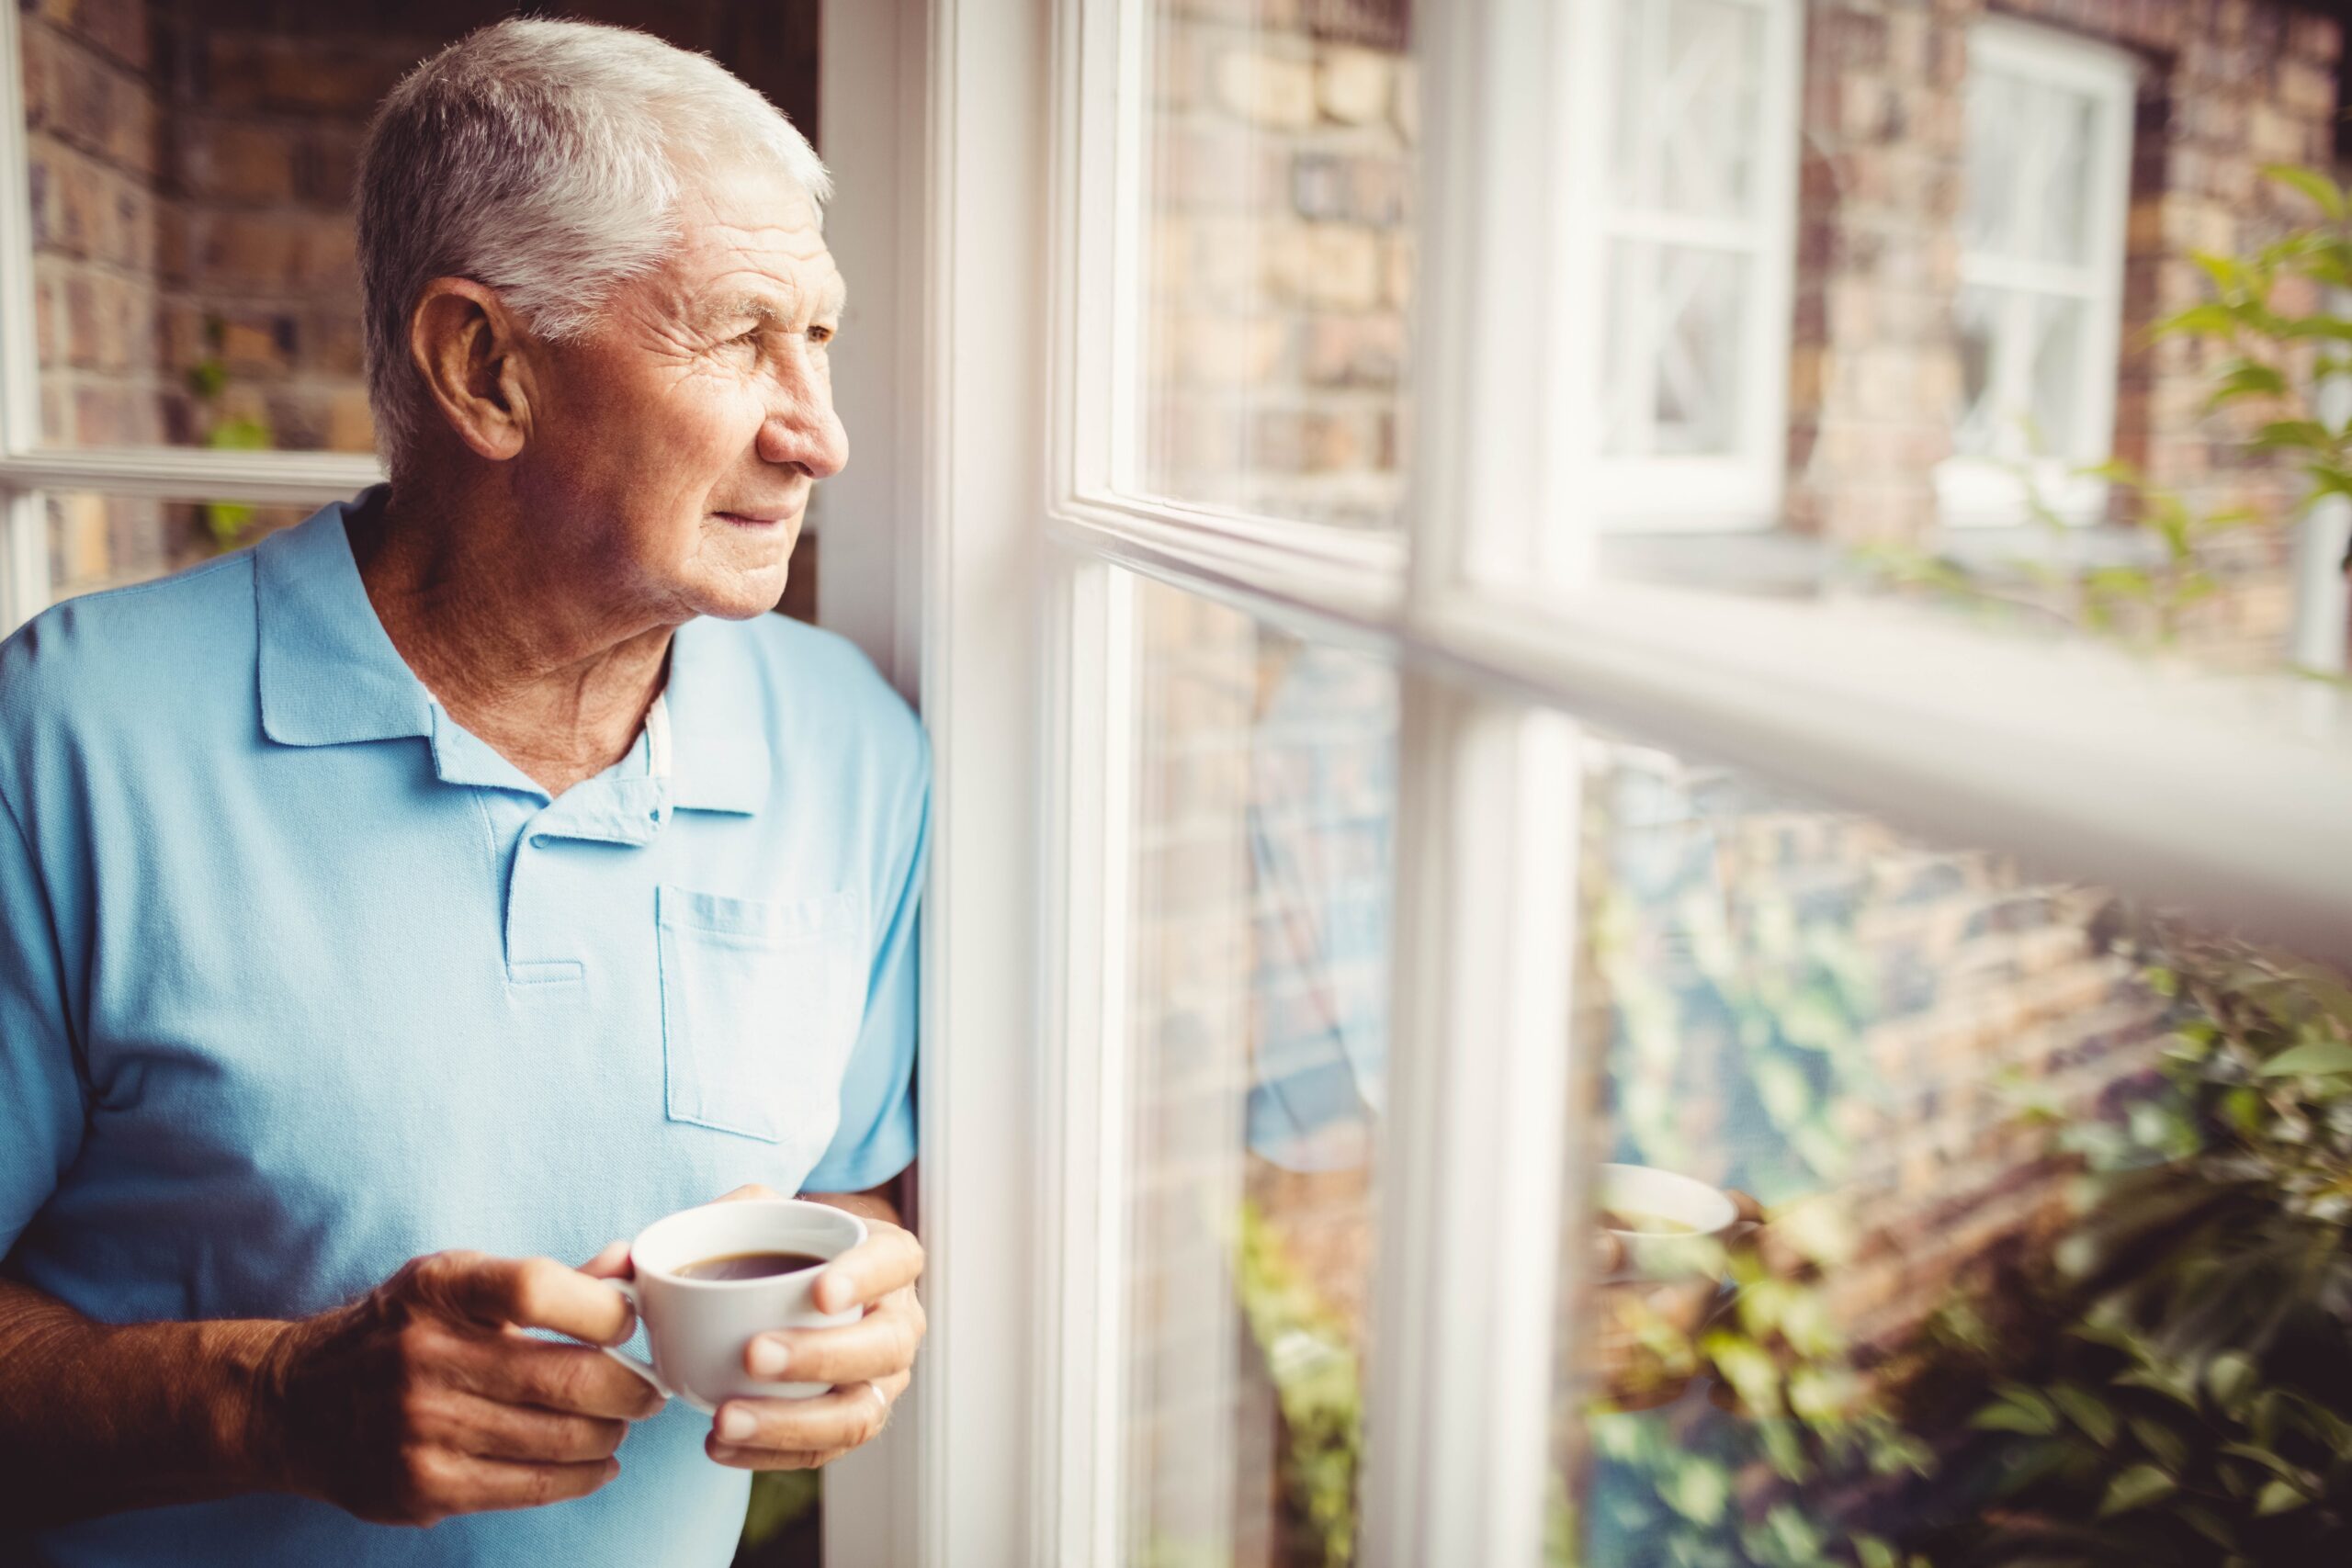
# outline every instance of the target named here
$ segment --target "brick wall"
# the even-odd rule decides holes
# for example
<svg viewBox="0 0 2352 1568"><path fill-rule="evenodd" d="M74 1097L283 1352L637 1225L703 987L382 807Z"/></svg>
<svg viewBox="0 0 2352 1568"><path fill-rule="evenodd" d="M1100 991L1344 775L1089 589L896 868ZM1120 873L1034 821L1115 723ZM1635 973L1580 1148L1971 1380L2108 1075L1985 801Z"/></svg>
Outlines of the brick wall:
<svg viewBox="0 0 2352 1568"><path fill-rule="evenodd" d="M1183 0L1165 7L1154 35L1151 192L1156 217L1147 265L1147 351L1152 374L1139 445L1146 487L1197 502L1367 527L1393 526L1400 502L1401 379L1414 255L1409 197L1417 89L1394 9L1268 0Z"/></svg>
<svg viewBox="0 0 2352 1568"><path fill-rule="evenodd" d="M1796 283L1790 362L1787 525L1843 546L1932 536L1935 466L1951 454L1962 378L1956 319L1967 30L1981 17L2007 16L2123 48L2143 64L2127 253L2125 351L2118 369L2117 452L2204 510L2250 503L2277 520L2294 489L2289 469L2235 445L2245 425L2203 413L2214 351L2184 339L2150 345L2146 326L2199 296L2192 249L2235 252L2261 243L2295 211L2256 171L2266 162L2331 163L2341 26L2315 10L2254 0L1812 0L1806 5ZM1349 28L1299 0L1170 0L1156 28L1146 355L1151 374L1137 457L1146 487L1203 503L1374 528L1396 525L1408 412L1401 392L1414 261L1412 66L1396 21ZM2192 615L2187 636L2203 657L2237 665L2281 655L2290 607L2286 527L2276 524L2232 536L2222 557L2230 589Z"/></svg>
<svg viewBox="0 0 2352 1568"><path fill-rule="evenodd" d="M1796 525L1841 542L1919 537L1935 513L1929 478L1949 454L1962 377L1951 303L1957 288L1967 28L1983 16L2007 16L2126 49L2142 63L2127 255L2115 451L2202 510L2249 503L2277 520L2294 490L2291 473L2269 456L2242 449L2246 423L2203 412L2218 358L2213 346L2186 339L2148 342L2154 321L2204 297L2192 251L2241 254L2302 213L2257 173L2264 164L2332 164L2341 24L2313 11L2256 0L1811 0L1807 16L1798 283L1791 371L1790 517ZM2200 608L2187 635L2205 656L2237 664L2277 660L2283 652L2290 611L2286 528L2277 524L2233 540L2227 593Z"/></svg>

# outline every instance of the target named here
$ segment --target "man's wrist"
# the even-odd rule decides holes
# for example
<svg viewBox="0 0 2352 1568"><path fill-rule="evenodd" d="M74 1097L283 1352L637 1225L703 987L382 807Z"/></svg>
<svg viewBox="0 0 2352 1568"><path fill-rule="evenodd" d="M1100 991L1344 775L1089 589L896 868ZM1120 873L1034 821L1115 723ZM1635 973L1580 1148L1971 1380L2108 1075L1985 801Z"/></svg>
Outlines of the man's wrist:
<svg viewBox="0 0 2352 1568"><path fill-rule="evenodd" d="M267 1319L206 1323L198 1350L204 1375L198 1380L202 1388L187 1412L193 1442L209 1458L212 1476L230 1492L295 1490L284 1430L285 1396L292 1354L300 1337L299 1324Z"/></svg>

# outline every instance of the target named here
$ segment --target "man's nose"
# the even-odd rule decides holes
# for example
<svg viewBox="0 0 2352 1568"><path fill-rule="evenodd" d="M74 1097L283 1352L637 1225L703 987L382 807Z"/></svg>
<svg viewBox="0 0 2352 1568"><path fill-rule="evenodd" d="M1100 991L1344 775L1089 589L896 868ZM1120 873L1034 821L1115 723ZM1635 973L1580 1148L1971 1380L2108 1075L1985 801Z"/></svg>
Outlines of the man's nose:
<svg viewBox="0 0 2352 1568"><path fill-rule="evenodd" d="M791 389L770 411L760 430L757 453L763 461L781 466L799 466L818 479L829 478L845 466L848 454L846 434L834 409L829 389L820 379Z"/></svg>

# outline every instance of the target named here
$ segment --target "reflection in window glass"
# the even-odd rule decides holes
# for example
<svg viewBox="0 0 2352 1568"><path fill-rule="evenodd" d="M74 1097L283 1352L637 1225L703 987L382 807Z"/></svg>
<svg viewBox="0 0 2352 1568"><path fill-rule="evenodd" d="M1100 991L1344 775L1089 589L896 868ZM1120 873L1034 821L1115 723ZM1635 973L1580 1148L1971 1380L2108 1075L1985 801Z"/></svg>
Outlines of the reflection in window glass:
<svg viewBox="0 0 2352 1568"><path fill-rule="evenodd" d="M2352 1495L2352 989L2282 954L2127 908L2092 888L2037 882L2000 855L1920 845L1868 818L1786 797L1749 778L1629 745L1593 741L1588 753L1585 1058L1604 1077L1588 1208L1565 1238L1590 1266L1588 1290L1562 1306L1552 1562L1591 1568L1849 1564L2322 1561L2343 1553Z"/></svg>
<svg viewBox="0 0 2352 1568"><path fill-rule="evenodd" d="M1396 679L1386 666L1280 636L1233 612L1168 588L1138 583L1135 600L1137 680L1131 1066L1133 1202L1127 1249L1126 1561L1151 1568L1345 1563L1352 1559L1376 1192L1370 1151L1385 1084L1396 708Z"/></svg>
<svg viewBox="0 0 2352 1568"><path fill-rule="evenodd" d="M1572 230L1606 234L1591 273L1606 295L1566 367L1598 388L1560 437L1594 446L1593 484L1568 486L1558 528L1600 535L1589 555L1602 575L1763 593L1891 598L2023 632L2097 638L2203 670L2341 669L2346 503L2315 488L2311 461L2335 462L2352 378L2309 345L2351 333L2331 212L2346 67L2340 20L2279 1L2083 7L2041 0L1995 7L1801 6L1788 92L1775 92L1770 49L1717 51L1740 28L1681 28L1682 4L1575 0L1566 67L1588 107L1563 161ZM1769 482L1733 492L1698 482L1758 389L1785 393L1746 461ZM1732 232L1733 193L1758 191L1773 147L1795 152L1789 231ZM1792 309L1727 282L1742 243L1792 265ZM1583 218L1586 188L1609 192L1652 231L1617 233L1613 210ZM1673 90L1702 77L1715 85L1687 117L1651 112ZM1790 340L1747 338L1734 324L1759 310L1788 322ZM1774 528L1769 537L1725 538L1743 520ZM1741 136L1724 129L1751 102L1764 105ZM1769 41L1773 6L1713 0L1764 18ZM1702 537L1632 537L1652 523ZM2241 320L2207 305L2264 303ZM2268 83L2253 115L2241 85Z"/></svg>
<svg viewBox="0 0 2352 1568"><path fill-rule="evenodd" d="M1153 494L1220 509L1366 529L1395 528L1402 493L1402 376L1415 254L1411 192L1417 89L1401 0L1330 0L1304 6L1242 8L1163 2L1145 6L1148 68L1141 233L1131 238L1140 261L1141 364L1120 372L1136 378L1132 460L1118 480Z"/></svg>

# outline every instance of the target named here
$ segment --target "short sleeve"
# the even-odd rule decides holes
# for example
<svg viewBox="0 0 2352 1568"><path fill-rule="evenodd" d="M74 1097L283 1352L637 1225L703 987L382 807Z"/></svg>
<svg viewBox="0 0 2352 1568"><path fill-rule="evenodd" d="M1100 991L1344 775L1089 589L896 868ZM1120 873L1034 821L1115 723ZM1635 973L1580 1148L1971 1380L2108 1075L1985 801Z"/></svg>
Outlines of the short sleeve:
<svg viewBox="0 0 2352 1568"><path fill-rule="evenodd" d="M870 972L865 1013L841 1089L839 1127L832 1143L802 1183L804 1191L858 1192L887 1182L912 1163L916 1150L914 1077L918 1044L921 899L928 857L930 790L927 746L923 748L912 813L904 813L883 883L893 907Z"/></svg>
<svg viewBox="0 0 2352 1568"><path fill-rule="evenodd" d="M0 1258L6 1255L50 1198L80 1149L85 1119L85 1091L70 1035L62 964L50 901L20 819L4 792L0 794Z"/></svg>

